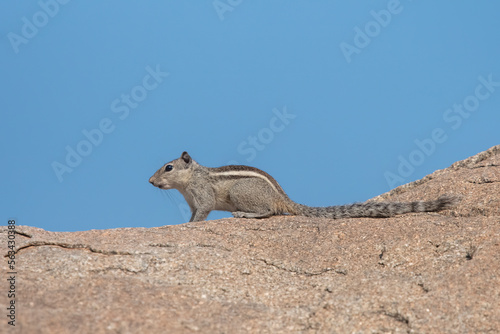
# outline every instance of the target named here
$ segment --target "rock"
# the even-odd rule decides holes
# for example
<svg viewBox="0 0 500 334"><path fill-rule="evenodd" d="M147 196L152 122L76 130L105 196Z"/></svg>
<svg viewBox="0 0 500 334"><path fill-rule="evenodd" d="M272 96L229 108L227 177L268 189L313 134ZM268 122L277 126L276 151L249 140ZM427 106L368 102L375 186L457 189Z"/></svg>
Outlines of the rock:
<svg viewBox="0 0 500 334"><path fill-rule="evenodd" d="M500 145L380 196L372 200L400 200L433 199L444 193L460 195L461 201L457 208L439 213L409 214L387 219L347 219L335 220L285 216L260 220L228 219L153 228L126 228L77 232L50 232L34 227L18 226L16 237L16 306L16 329L21 333L237 333L242 332L265 333L383 333L499 333L500 326ZM0 307L7 314L6 280L2 279L5 285ZM1 273L7 273L7 258L3 257ZM3 241L8 229L2 228ZM1 329L8 326L4 317Z"/></svg>

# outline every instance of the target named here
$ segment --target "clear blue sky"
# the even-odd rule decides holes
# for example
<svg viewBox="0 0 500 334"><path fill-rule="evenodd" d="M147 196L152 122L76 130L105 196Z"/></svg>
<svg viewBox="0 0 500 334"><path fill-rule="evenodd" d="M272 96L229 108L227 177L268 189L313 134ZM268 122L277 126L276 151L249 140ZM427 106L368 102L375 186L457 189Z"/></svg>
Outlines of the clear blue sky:
<svg viewBox="0 0 500 334"><path fill-rule="evenodd" d="M1 194L0 209L5 225L8 218L17 218L17 223L57 231L65 231L178 224L187 221L184 198L175 190L163 191L149 185L148 178L165 163L187 150L198 163L213 167L235 162L261 168L274 176L293 200L304 204L321 206L363 201L500 143L500 2L496 1L237 1L93 1L43 0L38 1L5 1L0 5L1 59ZM229 217L230 213L213 213L209 218Z"/></svg>

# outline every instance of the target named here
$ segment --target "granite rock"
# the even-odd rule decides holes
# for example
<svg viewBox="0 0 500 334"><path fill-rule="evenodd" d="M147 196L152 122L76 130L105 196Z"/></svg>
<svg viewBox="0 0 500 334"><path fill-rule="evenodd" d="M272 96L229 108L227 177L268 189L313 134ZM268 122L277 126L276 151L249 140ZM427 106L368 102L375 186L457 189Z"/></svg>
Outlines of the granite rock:
<svg viewBox="0 0 500 334"><path fill-rule="evenodd" d="M17 226L17 318L14 332L29 333L369 333L500 333L500 145L491 149L373 199L402 201L435 198L442 194L460 195L461 201L456 208L438 213L408 214L386 219L359 218L334 220L287 216L258 220L226 219L152 228L125 228L76 232L51 232L28 226ZM8 302L4 295L0 300L0 308L5 310ZM8 272L5 256L1 272ZM0 332L8 327L4 316ZM6 240L6 229L2 228L2 240Z"/></svg>

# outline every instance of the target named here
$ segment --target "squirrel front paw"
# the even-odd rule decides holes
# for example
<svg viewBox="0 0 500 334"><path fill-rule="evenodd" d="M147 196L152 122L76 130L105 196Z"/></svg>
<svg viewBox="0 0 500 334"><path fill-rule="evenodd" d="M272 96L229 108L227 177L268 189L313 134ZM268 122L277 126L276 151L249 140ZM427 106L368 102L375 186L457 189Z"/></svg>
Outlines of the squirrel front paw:
<svg viewBox="0 0 500 334"><path fill-rule="evenodd" d="M244 212L238 211L236 212L232 212L233 217L236 218L246 218L246 213Z"/></svg>

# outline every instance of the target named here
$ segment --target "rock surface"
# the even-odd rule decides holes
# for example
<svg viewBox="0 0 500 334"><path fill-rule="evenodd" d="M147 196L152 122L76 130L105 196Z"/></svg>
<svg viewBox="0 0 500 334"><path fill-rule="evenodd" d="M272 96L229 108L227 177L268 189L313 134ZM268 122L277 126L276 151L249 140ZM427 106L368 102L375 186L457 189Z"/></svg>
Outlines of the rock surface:
<svg viewBox="0 0 500 334"><path fill-rule="evenodd" d="M387 219L348 219L334 220L284 216L260 220L228 219L154 228L127 228L78 232L49 232L35 227L17 226L17 316L15 332L24 333L238 333L242 332L265 333L500 333L500 145L475 156L438 171L419 181L400 187L372 200L401 200L432 199L444 193L461 195L462 200L457 208L436 214L409 214ZM4 295L0 300L0 308L6 310L6 299ZM4 333L7 326L4 314L0 331ZM2 272L8 272L4 256ZM6 228L2 232L2 240L6 240Z"/></svg>

